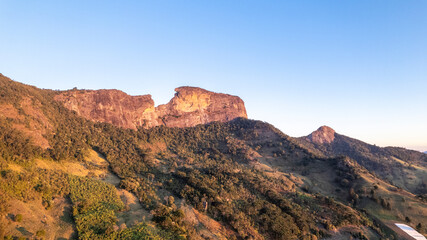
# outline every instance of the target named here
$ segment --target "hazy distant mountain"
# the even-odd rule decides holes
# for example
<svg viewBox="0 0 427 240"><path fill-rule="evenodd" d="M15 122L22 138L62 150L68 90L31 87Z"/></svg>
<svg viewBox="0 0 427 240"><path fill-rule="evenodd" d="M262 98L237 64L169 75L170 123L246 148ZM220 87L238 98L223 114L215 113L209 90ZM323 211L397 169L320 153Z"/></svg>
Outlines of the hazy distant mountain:
<svg viewBox="0 0 427 240"><path fill-rule="evenodd" d="M72 90L68 91L45 90L15 82L0 74L0 237L15 238L143 239L379 239L404 239L393 223L407 221L414 229L420 224L420 232L426 234L427 197L424 193L425 187L426 155L421 153L400 148L381 148L338 134L331 128L325 126L303 138L291 138L267 123L247 119L241 98L194 88L181 89L166 107L160 111L147 103L147 97L134 98L115 90L105 92Z"/></svg>

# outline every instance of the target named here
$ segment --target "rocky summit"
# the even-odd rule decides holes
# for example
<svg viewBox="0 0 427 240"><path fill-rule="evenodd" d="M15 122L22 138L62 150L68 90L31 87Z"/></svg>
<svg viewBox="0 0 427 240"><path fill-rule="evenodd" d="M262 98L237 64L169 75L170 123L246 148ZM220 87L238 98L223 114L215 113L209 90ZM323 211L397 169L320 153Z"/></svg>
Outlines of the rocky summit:
<svg viewBox="0 0 427 240"><path fill-rule="evenodd" d="M212 92L196 87L180 87L175 89L176 93L169 103L157 106L156 108L151 95L131 96L119 90L71 90L62 92L55 97L55 100L62 102L66 108L74 111L79 115L87 119L100 122L106 122L120 127L134 129L139 127L148 128L163 125L169 127L191 127L200 124L204 124L215 121L224 122L232 120L240 117L247 118L247 115L243 100L236 96L225 94Z"/></svg>
<svg viewBox="0 0 427 240"><path fill-rule="evenodd" d="M311 142L319 144L329 144L333 142L335 138L335 131L331 128L327 126L322 126L307 136L307 139Z"/></svg>

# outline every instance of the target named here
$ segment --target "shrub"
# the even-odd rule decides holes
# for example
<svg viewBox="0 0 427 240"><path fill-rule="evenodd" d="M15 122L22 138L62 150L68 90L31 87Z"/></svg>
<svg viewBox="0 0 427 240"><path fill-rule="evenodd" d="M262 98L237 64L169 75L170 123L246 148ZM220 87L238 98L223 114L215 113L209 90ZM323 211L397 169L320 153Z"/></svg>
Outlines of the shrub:
<svg viewBox="0 0 427 240"><path fill-rule="evenodd" d="M416 227L417 230L420 231L422 230L422 224L420 223L418 223Z"/></svg>
<svg viewBox="0 0 427 240"><path fill-rule="evenodd" d="M14 218L14 221L17 222L22 222L23 218L22 214L16 214Z"/></svg>
<svg viewBox="0 0 427 240"><path fill-rule="evenodd" d="M36 233L36 236L39 237L45 237L46 233L47 232L43 229L40 229L42 230L38 230Z"/></svg>

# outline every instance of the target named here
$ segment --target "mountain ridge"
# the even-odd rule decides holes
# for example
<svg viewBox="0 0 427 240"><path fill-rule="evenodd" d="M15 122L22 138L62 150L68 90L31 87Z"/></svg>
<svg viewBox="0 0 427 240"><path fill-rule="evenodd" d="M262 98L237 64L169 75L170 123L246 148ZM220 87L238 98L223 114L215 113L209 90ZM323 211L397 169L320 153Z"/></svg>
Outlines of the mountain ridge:
<svg viewBox="0 0 427 240"><path fill-rule="evenodd" d="M294 138L301 146L320 156L327 157L347 156L357 161L360 165L377 174L386 180L397 186L417 194L427 194L427 155L417 151L398 147L380 147L363 142L363 141L339 134L329 128L321 127L306 137ZM411 175L414 173L405 171L404 168L410 168L413 166L419 166L416 172L416 176ZM333 134L333 140L329 137L325 133ZM314 135L314 141L312 140ZM322 139L322 137L327 139Z"/></svg>
<svg viewBox="0 0 427 240"><path fill-rule="evenodd" d="M110 123L116 126L127 128L136 129L139 127L148 128L162 125L170 127L190 127L199 124L204 124L215 121L225 122L240 117L247 118L247 115L243 100L238 97L227 94L211 92L201 88L185 86L176 88L175 96L166 104L155 107L154 102L150 95L131 96L119 90L71 90L59 92L54 99L63 103L65 107L90 120Z"/></svg>

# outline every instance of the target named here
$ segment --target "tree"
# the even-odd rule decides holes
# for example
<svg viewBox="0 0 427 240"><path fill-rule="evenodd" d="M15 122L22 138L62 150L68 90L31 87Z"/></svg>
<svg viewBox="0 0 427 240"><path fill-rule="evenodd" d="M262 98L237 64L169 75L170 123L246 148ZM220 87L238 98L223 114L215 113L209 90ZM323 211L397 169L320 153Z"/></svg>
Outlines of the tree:
<svg viewBox="0 0 427 240"><path fill-rule="evenodd" d="M422 224L420 223L418 223L416 227L417 231L421 231L422 229Z"/></svg>
<svg viewBox="0 0 427 240"><path fill-rule="evenodd" d="M175 200L173 196L169 196L167 199L167 205L170 207L175 208L176 207L174 203Z"/></svg>

